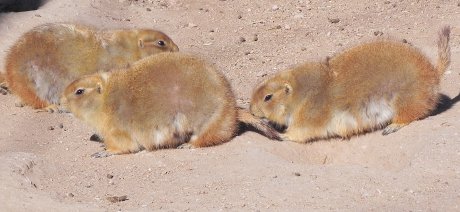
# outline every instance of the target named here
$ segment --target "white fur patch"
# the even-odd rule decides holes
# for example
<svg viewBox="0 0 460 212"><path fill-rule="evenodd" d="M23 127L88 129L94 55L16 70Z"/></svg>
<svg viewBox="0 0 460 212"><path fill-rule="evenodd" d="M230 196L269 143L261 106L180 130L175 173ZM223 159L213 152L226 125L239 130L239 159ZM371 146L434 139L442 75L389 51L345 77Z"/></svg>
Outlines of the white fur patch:
<svg viewBox="0 0 460 212"><path fill-rule="evenodd" d="M361 109L361 117L362 122L365 127L370 127L372 128L377 126L381 126L385 124L391 120L394 116L394 111L389 102L388 102L383 99L379 99L381 100L371 100L365 107Z"/></svg>
<svg viewBox="0 0 460 212"><path fill-rule="evenodd" d="M348 132L358 128L358 123L355 117L347 111L335 111L332 116L332 118L328 124L326 128L327 134L332 135L344 135Z"/></svg>
<svg viewBox="0 0 460 212"><path fill-rule="evenodd" d="M154 144L157 148L163 146L165 141L166 138L167 140L167 136L166 134L168 130L164 129L160 129L155 131L154 130L153 137L152 141L153 139Z"/></svg>

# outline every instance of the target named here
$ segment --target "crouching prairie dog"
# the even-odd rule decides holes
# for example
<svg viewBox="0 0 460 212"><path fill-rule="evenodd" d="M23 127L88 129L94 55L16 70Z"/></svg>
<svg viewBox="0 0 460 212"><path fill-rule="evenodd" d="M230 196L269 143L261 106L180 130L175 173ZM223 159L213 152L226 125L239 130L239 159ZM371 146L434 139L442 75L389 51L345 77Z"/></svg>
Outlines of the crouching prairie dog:
<svg viewBox="0 0 460 212"><path fill-rule="evenodd" d="M281 135L282 139L300 142L306 142L324 138L337 137L348 138L353 135L370 131L385 127L382 134L387 135L414 121L425 117L430 114L437 105L439 96L438 91L441 76L447 68L450 62L450 54L449 41L450 27L444 27L439 34L437 63L434 67L428 59L418 50L406 44L393 41L375 41L370 43L359 45L331 58L326 62L311 62L276 74L256 87L251 99L250 110L252 114L258 117L267 119L276 125L285 126L285 131Z"/></svg>
<svg viewBox="0 0 460 212"><path fill-rule="evenodd" d="M95 73L100 70L108 70L128 67L132 63L147 56L162 52L178 51L177 45L165 34L159 31L150 29L137 29L97 30L89 26L60 23L54 23L37 26L19 38L9 51L6 58L6 81L8 86L13 93L19 96L23 103L37 109L53 112L65 87L81 76Z"/></svg>
<svg viewBox="0 0 460 212"><path fill-rule="evenodd" d="M265 124L254 117L248 112L238 111L234 95L229 83L222 73L198 58L178 53L163 53L145 58L135 63L131 68L119 71L100 73L84 77L73 82L66 88L61 100L61 106L88 124L96 128L102 136L107 149L92 156L97 157L102 157L114 154L133 153L143 149L152 150L160 148L181 147L203 147L215 145L228 141L233 137L237 129L238 119L245 119L250 125L259 123L259 128ZM264 129L272 130L273 135L277 135L276 131L269 127Z"/></svg>

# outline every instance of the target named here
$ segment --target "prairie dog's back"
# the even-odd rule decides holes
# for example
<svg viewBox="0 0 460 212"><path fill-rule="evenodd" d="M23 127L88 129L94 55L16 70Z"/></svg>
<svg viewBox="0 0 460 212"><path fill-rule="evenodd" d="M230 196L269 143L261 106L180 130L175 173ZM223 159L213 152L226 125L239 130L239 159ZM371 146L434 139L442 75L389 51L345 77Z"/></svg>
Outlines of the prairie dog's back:
<svg viewBox="0 0 460 212"><path fill-rule="evenodd" d="M181 54L162 53L139 61L133 66L129 72L124 71L114 73L111 75L105 96L108 113L118 114L112 117L118 117L117 122L124 123L133 123L142 124L146 128L158 125L174 124L171 118L179 114L185 115L188 121L195 123L192 125L199 125L205 122L217 111L226 108L235 109L235 100L228 83L222 76L200 60L188 58ZM138 108L134 112L131 108ZM137 128L140 126L132 126Z"/></svg>
<svg viewBox="0 0 460 212"><path fill-rule="evenodd" d="M102 47L96 35L96 31L92 28L87 26L61 23L63 24L47 24L36 27L22 36L17 45L13 46L7 60L10 64L6 65L41 66L50 67L49 70L55 74L59 74L63 72L58 69L62 66L73 69L66 73L81 73L89 69L85 67L94 67L97 63L98 58L94 57L95 53L102 53ZM28 67L24 67L18 71L26 71Z"/></svg>
<svg viewBox="0 0 460 212"><path fill-rule="evenodd" d="M425 57L416 49L406 44L392 41L378 41L357 46L346 51L333 58L329 61L330 70L336 75L332 83L332 93L336 98L335 104L344 106L349 105L360 105L358 101L366 101L373 98L383 98L388 101L395 97L394 93L403 94L407 91L423 88L429 89L440 82L435 80L438 79L437 74L429 60Z"/></svg>

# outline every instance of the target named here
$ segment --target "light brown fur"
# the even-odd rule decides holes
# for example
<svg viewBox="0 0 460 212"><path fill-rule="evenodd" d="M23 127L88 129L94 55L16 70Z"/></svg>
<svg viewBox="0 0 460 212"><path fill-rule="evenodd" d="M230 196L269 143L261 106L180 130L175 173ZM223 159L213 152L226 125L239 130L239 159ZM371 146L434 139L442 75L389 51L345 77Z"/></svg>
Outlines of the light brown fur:
<svg viewBox="0 0 460 212"><path fill-rule="evenodd" d="M428 59L418 50L406 44L390 41L377 41L357 46L335 56L323 63L307 63L292 69L281 72L264 82L256 88L252 97L250 109L255 116L267 119L276 124L287 127L285 133L281 135L284 140L290 140L298 142L306 142L317 139L335 137L347 138L353 135L374 130L386 126L383 132L384 135L394 132L413 121L426 117L434 110L439 100L438 89L441 77L450 62L449 38L450 28L446 26L439 35L437 65L433 66Z"/></svg>
<svg viewBox="0 0 460 212"><path fill-rule="evenodd" d="M235 99L229 83L222 74L200 59L179 53L161 53L138 61L130 69L111 73L102 73L88 76L75 81L67 87L61 100L62 106L67 108L77 117L96 128L103 135L106 151L94 156L99 157L110 155L136 152L142 149L152 150L160 148L177 147L203 147L215 145L229 141L236 132L238 116L245 116L244 110L237 111Z"/></svg>
<svg viewBox="0 0 460 212"><path fill-rule="evenodd" d="M135 29L100 31L88 26L62 23L56 23L37 26L22 36L11 48L6 58L6 80L9 87L25 104L37 109L43 108L52 110L54 104L58 104L59 98L66 86L76 79L84 75L95 73L102 70L107 71L113 69L126 68L132 63L144 57L161 52L170 51L179 51L175 43L165 34L156 30L144 29Z"/></svg>

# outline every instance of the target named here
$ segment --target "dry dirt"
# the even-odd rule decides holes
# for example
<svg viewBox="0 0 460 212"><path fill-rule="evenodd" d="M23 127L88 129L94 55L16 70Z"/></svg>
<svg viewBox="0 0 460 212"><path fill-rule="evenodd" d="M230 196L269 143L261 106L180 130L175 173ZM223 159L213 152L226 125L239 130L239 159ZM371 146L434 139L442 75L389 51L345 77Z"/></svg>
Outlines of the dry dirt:
<svg viewBox="0 0 460 212"><path fill-rule="evenodd" d="M272 141L254 132L245 132L226 144L208 148L185 150L172 149L95 159L89 155L102 149L101 144L88 140L93 130L67 114L36 113L30 108L15 107L16 97L12 95L0 95L0 201L0 211L150 211L154 210L177 211L229 210L236 211L301 211L312 210L371 211L460 211L460 139L458 131L460 127L460 104L456 104L441 113L413 123L388 137L375 132L345 140L335 139L304 144ZM452 99L460 92L460 2L449 0L377 0L296 1L280 0L273 1L229 0L152 0L146 1L110 0L49 0L37 11L0 14L0 68L4 65L4 57L10 45L24 32L37 25L50 22L80 22L104 28L125 27L149 27L159 29L170 35L182 51L198 55L215 64L230 80L241 104L247 105L252 88L263 79L278 71L307 60L319 60L359 43L383 37L406 40L416 46L434 61L436 54L435 42L438 30L447 23L454 27L451 40L452 62L442 81L442 92ZM128 200L112 203L107 197L126 196Z"/></svg>

